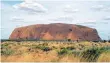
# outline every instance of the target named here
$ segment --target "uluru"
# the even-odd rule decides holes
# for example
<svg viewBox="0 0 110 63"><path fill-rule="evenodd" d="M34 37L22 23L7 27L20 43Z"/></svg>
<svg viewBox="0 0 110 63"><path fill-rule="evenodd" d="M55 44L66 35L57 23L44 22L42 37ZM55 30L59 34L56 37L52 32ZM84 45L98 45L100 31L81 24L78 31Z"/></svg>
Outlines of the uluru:
<svg viewBox="0 0 110 63"><path fill-rule="evenodd" d="M102 39L100 38L96 29L87 27L85 26L73 24L58 23L52 23L50 24L39 24L26 26L22 27L16 28L14 30L11 34L9 38L9 39L14 40L20 39L21 40L32 40L36 39L37 40L65 40L69 39L74 40L82 40L97 41Z"/></svg>

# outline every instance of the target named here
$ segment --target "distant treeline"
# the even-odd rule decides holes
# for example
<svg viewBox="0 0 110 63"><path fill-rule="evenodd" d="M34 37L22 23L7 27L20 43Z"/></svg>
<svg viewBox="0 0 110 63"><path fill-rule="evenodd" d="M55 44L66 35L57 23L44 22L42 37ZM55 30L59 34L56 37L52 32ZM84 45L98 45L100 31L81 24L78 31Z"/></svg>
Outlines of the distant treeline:
<svg viewBox="0 0 110 63"><path fill-rule="evenodd" d="M30 40L26 39L28 40L20 40L22 39L18 40L14 40L6 39L1 39L1 42L10 41L14 41L18 42L25 41L56 41L69 42L77 42L84 41L88 41L90 40L70 40L72 39L64 40L40 40L36 39ZM96 41L90 41L91 42L110 42L110 40L98 40L100 41L96 40L98 41L94 40Z"/></svg>

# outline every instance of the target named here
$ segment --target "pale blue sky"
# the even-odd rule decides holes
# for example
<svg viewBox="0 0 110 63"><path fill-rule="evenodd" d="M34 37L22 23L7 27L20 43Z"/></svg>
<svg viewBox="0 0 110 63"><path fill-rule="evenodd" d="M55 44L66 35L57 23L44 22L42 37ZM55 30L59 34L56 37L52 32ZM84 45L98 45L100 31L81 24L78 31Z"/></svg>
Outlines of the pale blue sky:
<svg viewBox="0 0 110 63"><path fill-rule="evenodd" d="M8 39L12 31L17 27L25 26L35 24L40 24L57 23L66 23L75 24L79 24L87 26L94 28L96 28L99 34L102 39L108 39L108 38L110 35L110 5L110 1L67 1L69 0L61 1L47 1L35 0L13 1L6 0L1 2L1 33L1 38L4 39Z"/></svg>

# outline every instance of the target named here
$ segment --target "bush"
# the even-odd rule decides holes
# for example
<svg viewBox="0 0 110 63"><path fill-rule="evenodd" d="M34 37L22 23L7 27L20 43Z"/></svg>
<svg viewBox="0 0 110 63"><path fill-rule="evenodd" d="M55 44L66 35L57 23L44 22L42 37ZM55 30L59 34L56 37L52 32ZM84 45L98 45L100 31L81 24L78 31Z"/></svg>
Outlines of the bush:
<svg viewBox="0 0 110 63"><path fill-rule="evenodd" d="M57 47L53 46L52 45L52 49L57 49Z"/></svg>
<svg viewBox="0 0 110 63"><path fill-rule="evenodd" d="M68 41L71 41L71 39L68 39Z"/></svg>
<svg viewBox="0 0 110 63"><path fill-rule="evenodd" d="M41 45L45 46L48 46L48 43L44 43Z"/></svg>
<svg viewBox="0 0 110 63"><path fill-rule="evenodd" d="M72 46L68 46L70 47L63 47L59 48L62 50L58 51L59 56L60 55L66 54L70 53L71 55L72 51L76 48Z"/></svg>
<svg viewBox="0 0 110 63"><path fill-rule="evenodd" d="M110 47L104 47L100 48L96 47L92 47L94 48L88 49L86 50L81 53L81 61L94 62L96 62L101 53L106 51L109 50L110 50Z"/></svg>
<svg viewBox="0 0 110 63"><path fill-rule="evenodd" d="M1 55L10 55L14 53L14 51L7 46L10 44L6 43L5 44L1 44Z"/></svg>
<svg viewBox="0 0 110 63"><path fill-rule="evenodd" d="M98 62L110 62L110 50L103 52L99 57L97 61Z"/></svg>
<svg viewBox="0 0 110 63"><path fill-rule="evenodd" d="M2 44L1 47L1 49L5 49L8 48L8 44Z"/></svg>
<svg viewBox="0 0 110 63"><path fill-rule="evenodd" d="M2 49L1 51L1 55L10 55L14 53L14 51L10 49Z"/></svg>
<svg viewBox="0 0 110 63"><path fill-rule="evenodd" d="M73 52L72 50L72 55L73 53L75 57L79 57L80 56L82 51L78 51L74 50Z"/></svg>
<svg viewBox="0 0 110 63"><path fill-rule="evenodd" d="M43 47L42 50L47 52L48 51L52 50L48 47Z"/></svg>
<svg viewBox="0 0 110 63"><path fill-rule="evenodd" d="M107 40L103 40L104 43L108 41Z"/></svg>
<svg viewBox="0 0 110 63"><path fill-rule="evenodd" d="M62 48L59 52L58 50L58 55L61 55L69 53L68 52L68 51L65 47L63 50Z"/></svg>
<svg viewBox="0 0 110 63"><path fill-rule="evenodd" d="M110 40L107 41L110 42Z"/></svg>
<svg viewBox="0 0 110 63"><path fill-rule="evenodd" d="M46 51L46 52L51 50L52 49L46 46L43 46L39 45L35 47L44 51Z"/></svg>
<svg viewBox="0 0 110 63"><path fill-rule="evenodd" d="M72 46L71 46L66 48L69 50L74 50L76 48Z"/></svg>

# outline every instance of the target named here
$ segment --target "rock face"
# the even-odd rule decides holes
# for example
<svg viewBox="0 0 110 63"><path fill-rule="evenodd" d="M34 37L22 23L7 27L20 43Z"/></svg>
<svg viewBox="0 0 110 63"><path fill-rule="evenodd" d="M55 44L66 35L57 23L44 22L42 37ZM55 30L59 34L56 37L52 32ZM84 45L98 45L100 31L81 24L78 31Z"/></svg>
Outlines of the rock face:
<svg viewBox="0 0 110 63"><path fill-rule="evenodd" d="M96 29L91 28L84 26L72 24L57 23L52 23L54 24L40 24L27 26L18 28L15 29L10 36L9 39L15 39L13 40L18 39L22 39L20 40L25 39L31 40L30 39L32 40L34 39L47 40L65 40L69 39L74 40L90 40L92 41L101 40L101 39L98 34L96 30Z"/></svg>

